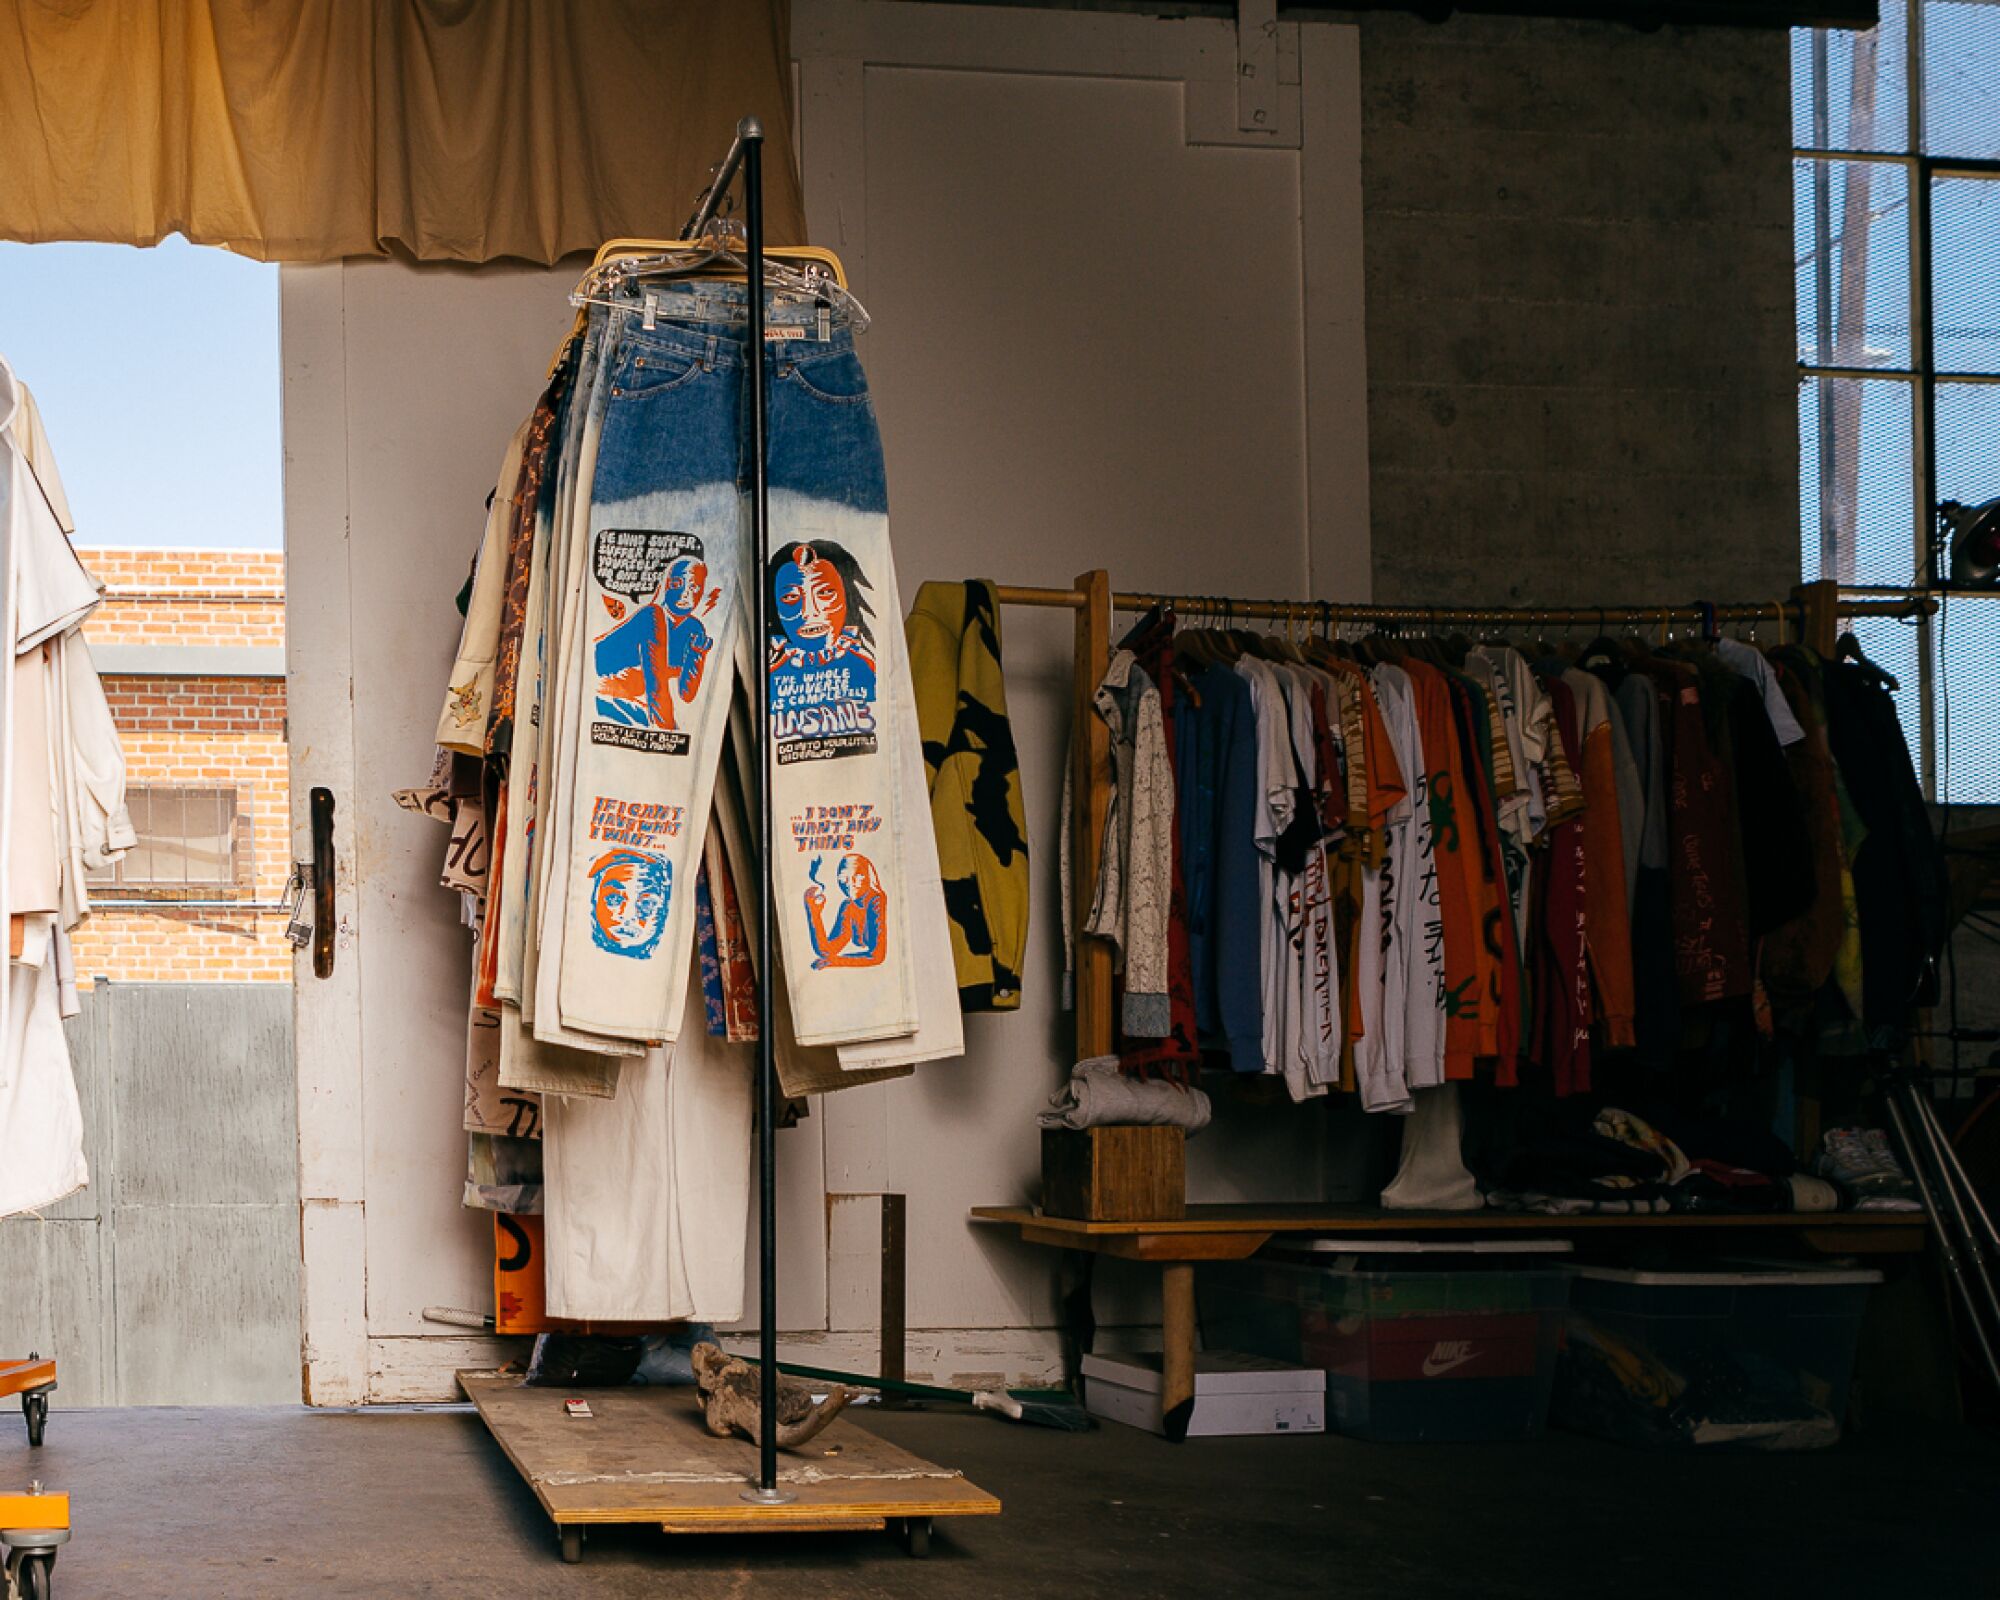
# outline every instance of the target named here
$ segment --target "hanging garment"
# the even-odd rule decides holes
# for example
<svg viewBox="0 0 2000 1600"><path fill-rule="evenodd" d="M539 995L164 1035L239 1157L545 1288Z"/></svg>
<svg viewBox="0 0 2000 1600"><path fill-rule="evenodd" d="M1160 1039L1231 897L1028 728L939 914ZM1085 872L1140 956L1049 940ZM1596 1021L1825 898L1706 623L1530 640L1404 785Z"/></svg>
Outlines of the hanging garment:
<svg viewBox="0 0 2000 1600"><path fill-rule="evenodd" d="M46 1208L87 1183L81 1111L60 1017L58 978L50 938L43 936L44 958L37 966L10 960L6 966L9 995L7 1031L0 1044L0 1217Z"/></svg>
<svg viewBox="0 0 2000 1600"><path fill-rule="evenodd" d="M1366 1039L1357 1054L1357 1078L1365 1110L1410 1111L1412 1087L1442 1083L1442 1036L1435 996L1442 979L1441 928L1436 925L1436 879L1434 861L1426 847L1430 838L1425 771L1408 676L1399 667L1382 662L1369 674L1390 747L1406 779L1408 795L1392 809L1385 825L1378 929L1362 929L1379 947L1383 977L1381 1037L1372 1046Z"/></svg>
<svg viewBox="0 0 2000 1600"><path fill-rule="evenodd" d="M1444 1039L1444 1077L1451 1079L1470 1078L1480 1051L1481 1011L1486 995L1482 984L1478 839L1460 748L1458 723L1449 682L1440 668L1412 659L1401 664L1411 682L1420 737L1430 831L1429 857L1434 861L1442 971L1434 1002L1440 1012Z"/></svg>
<svg viewBox="0 0 2000 1600"><path fill-rule="evenodd" d="M1690 666L1654 657L1641 667L1655 686L1668 777L1669 819L1669 901L1680 1002L1689 1007L1750 993L1751 975L1740 873L1740 843L1731 813L1728 768L1713 744L1705 719L1695 672Z"/></svg>
<svg viewBox="0 0 2000 1600"><path fill-rule="evenodd" d="M1894 1048L1905 1035L1914 1008L1936 1002L1938 985L1937 963L1946 933L1947 880L1942 855L1935 839L1893 699L1862 667L1848 662L1828 661L1823 670L1831 749L1867 837L1854 854L1852 871L1860 925L1863 1022L1874 1048Z"/></svg>
<svg viewBox="0 0 2000 1600"><path fill-rule="evenodd" d="M1560 675L1572 695L1582 747L1578 764L1587 800L1582 837L1588 918L1585 936L1595 993L1594 1015L1604 1024L1606 1045L1617 1048L1635 1046L1631 922L1626 890L1624 834L1619 777L1618 735L1614 735L1614 709L1601 679L1573 668Z"/></svg>
<svg viewBox="0 0 2000 1600"><path fill-rule="evenodd" d="M1774 735L1781 746L1790 747L1805 739L1805 733L1764 654L1752 645L1724 636L1716 640L1714 646L1716 656L1733 671L1750 681L1755 687Z"/></svg>
<svg viewBox="0 0 2000 1600"><path fill-rule="evenodd" d="M1803 737L1786 748L1786 758L1800 798L1815 889L1811 902L1795 919L1773 930L1763 943L1760 967L1775 1003L1803 1005L1822 989L1832 974L1842 941L1843 925L1841 884L1847 873L1841 847L1841 812L1836 790L1836 774L1817 697L1817 671L1807 668L1801 656L1780 656L1774 663L1778 682Z"/></svg>
<svg viewBox="0 0 2000 1600"><path fill-rule="evenodd" d="M109 865L130 837L123 809L123 761L108 716L84 735L105 745L78 751L73 742L78 720L102 705L102 691L79 642L71 655L72 631L99 602L99 591L73 552L56 509L16 439L22 394L10 367L0 359L0 642L0 706L8 711L0 730L0 922L9 929L10 956L0 983L0 1216L47 1206L87 1182L80 1108L60 1018L75 1002L73 959L65 934L89 909L79 864L87 858ZM44 470L61 491L49 456ZM21 954L11 954L17 927Z"/></svg>
<svg viewBox="0 0 2000 1600"><path fill-rule="evenodd" d="M733 671L747 671L753 649L768 651L778 857L773 869L800 1043L844 1043L909 1036L918 1022L895 744L916 732L878 707L878 685L908 679L899 629L875 626L876 598L894 604L879 437L850 332L775 294L767 401L772 553L768 571L747 573L740 422L746 321L741 286L714 284L646 292L645 305L619 311L585 540L570 547L566 752L574 752L568 851L554 843L566 879L560 990L563 1026L612 1037L677 1037L680 988L642 980L656 961L677 972L693 943L691 867L705 831ZM749 583L765 584L776 630L767 641L747 637Z"/></svg>
<svg viewBox="0 0 2000 1600"><path fill-rule="evenodd" d="M1162 1037L1170 1031L1168 920L1171 899L1174 797L1158 691L1128 650L1115 651L1093 698L1094 710L1110 731L1114 777L1100 845L1098 876L1083 931L1112 943L1114 971L1123 981L1119 1030L1128 1037ZM1067 898L1070 865L1064 848L1060 872ZM1069 816L1071 799L1067 762L1062 814ZM1073 970L1066 939L1066 973Z"/></svg>
<svg viewBox="0 0 2000 1600"><path fill-rule="evenodd" d="M1189 673L1190 698L1175 724L1176 815L1186 873L1187 936L1198 1030L1205 1043L1225 1052L1234 1071L1251 1073L1262 1071L1262 992L1259 959L1260 920L1259 861L1255 841L1257 798L1257 728L1249 683L1227 667L1208 665Z"/></svg>
<svg viewBox="0 0 2000 1600"><path fill-rule="evenodd" d="M485 754L493 703L502 609L506 593L508 544L521 477L522 450L531 425L525 421L509 442L476 557L457 654L447 679L445 701L438 720L434 742L441 748L473 756Z"/></svg>
<svg viewBox="0 0 2000 1600"><path fill-rule="evenodd" d="M967 1012L1018 1009L1029 920L1029 858L1020 777L1002 673L1001 622L994 584L984 580L921 585L904 627L929 785L931 819L940 858L961 1008Z"/></svg>
<svg viewBox="0 0 2000 1600"><path fill-rule="evenodd" d="M1541 868L1542 882L1536 901L1542 908L1542 962L1537 981L1537 1059L1548 1069L1557 1097L1584 1092L1590 1087L1593 993L1589 970L1587 933L1591 911L1584 816L1576 812L1554 826ZM1575 700L1567 684L1558 677L1546 682L1555 722L1556 744L1573 770L1581 760L1581 738Z"/></svg>
<svg viewBox="0 0 2000 1600"><path fill-rule="evenodd" d="M1168 915L1167 972L1169 1031L1158 1038L1119 1039L1120 1070L1142 1078L1158 1076L1191 1086L1198 1074L1201 1056L1187 908L1188 863L1179 822L1180 800L1175 792L1175 825L1169 830L1171 869ZM1163 740L1170 773L1178 785L1177 755L1180 723L1189 705L1189 686L1173 659L1172 618L1167 616L1158 626L1125 640L1161 697Z"/></svg>
<svg viewBox="0 0 2000 1600"><path fill-rule="evenodd" d="M557 1096L545 1104L543 1141L547 1310L550 1316L606 1321L735 1320L742 1315L751 1169L753 1052L712 1038L696 1024L671 1047L655 1049L625 1067L616 1102ZM683 978L683 1002L699 1005L698 980L689 969Z"/></svg>

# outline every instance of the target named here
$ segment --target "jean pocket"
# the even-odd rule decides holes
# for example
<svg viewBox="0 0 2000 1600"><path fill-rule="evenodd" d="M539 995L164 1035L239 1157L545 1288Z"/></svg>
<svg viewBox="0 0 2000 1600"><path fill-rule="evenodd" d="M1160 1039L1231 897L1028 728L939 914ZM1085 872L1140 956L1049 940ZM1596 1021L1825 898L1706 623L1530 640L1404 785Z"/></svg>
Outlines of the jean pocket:
<svg viewBox="0 0 2000 1600"><path fill-rule="evenodd" d="M792 363L784 375L817 400L840 405L864 404L870 399L865 374L858 358L852 350L844 350Z"/></svg>
<svg viewBox="0 0 2000 1600"><path fill-rule="evenodd" d="M628 349L619 359L612 383L612 394L616 396L643 397L666 393L682 387L706 369L699 358L681 351L654 346Z"/></svg>

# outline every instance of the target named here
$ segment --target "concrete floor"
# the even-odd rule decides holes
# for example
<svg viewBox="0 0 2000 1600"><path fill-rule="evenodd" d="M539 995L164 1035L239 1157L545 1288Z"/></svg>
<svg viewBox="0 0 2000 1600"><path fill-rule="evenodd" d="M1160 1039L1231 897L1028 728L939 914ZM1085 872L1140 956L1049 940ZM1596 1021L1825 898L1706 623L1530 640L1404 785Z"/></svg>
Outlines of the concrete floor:
<svg viewBox="0 0 2000 1600"><path fill-rule="evenodd" d="M966 1415L867 1412L865 1424L935 1461L955 1465L1007 1503L1003 1517L941 1526L929 1562L914 1562L882 1535L671 1538L643 1529L599 1531L578 1568L559 1565L551 1525L474 1415L462 1410L353 1414L276 1410L141 1409L56 1413L44 1449L31 1457L18 1419L0 1412L0 1487L34 1474L74 1495L75 1538L56 1567L57 1600L181 1597L516 1596L1050 1597L1328 1594L1351 1600L1479 1595L1482 1600L1686 1600L1686 1596L1969 1596L1995 1593L1994 1507L2000 1504L2000 1446L1967 1431L1784 1458L1657 1456L1560 1435L1534 1445L1388 1447L1330 1437L1202 1441L1177 1448L1114 1424L1077 1436Z"/></svg>

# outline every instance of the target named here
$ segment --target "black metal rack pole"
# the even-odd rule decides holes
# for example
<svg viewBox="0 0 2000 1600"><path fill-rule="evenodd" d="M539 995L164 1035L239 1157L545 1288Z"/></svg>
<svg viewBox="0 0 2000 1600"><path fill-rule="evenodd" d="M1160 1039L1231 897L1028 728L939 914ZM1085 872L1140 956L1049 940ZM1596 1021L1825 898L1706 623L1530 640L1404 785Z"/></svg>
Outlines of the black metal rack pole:
<svg viewBox="0 0 2000 1600"><path fill-rule="evenodd" d="M769 560L767 414L764 284L765 271L761 153L765 132L755 115L740 119L729 150L680 237L697 240L711 223L739 169L744 177L744 197L751 489L752 644L756 665L757 845L761 895L758 940L758 1103L760 1407L759 1481L742 1496L756 1503L783 1504L796 1497L778 1491L776 1455L778 1376L777 1362L775 1132L777 1109L773 991L774 860L769 679L770 596L765 575Z"/></svg>
<svg viewBox="0 0 2000 1600"><path fill-rule="evenodd" d="M761 156L764 131L757 117L745 117L738 125L737 142L742 148L748 278L748 320L751 470L751 561L755 593L753 651L757 663L758 845L762 906L758 936L758 1143L760 1211L760 1437L759 1484L747 1496L767 1504L791 1499L777 1488L778 1389L777 1336L775 1133L778 1099L774 1052L774 835L769 677L770 667L769 519L764 281L765 271Z"/></svg>

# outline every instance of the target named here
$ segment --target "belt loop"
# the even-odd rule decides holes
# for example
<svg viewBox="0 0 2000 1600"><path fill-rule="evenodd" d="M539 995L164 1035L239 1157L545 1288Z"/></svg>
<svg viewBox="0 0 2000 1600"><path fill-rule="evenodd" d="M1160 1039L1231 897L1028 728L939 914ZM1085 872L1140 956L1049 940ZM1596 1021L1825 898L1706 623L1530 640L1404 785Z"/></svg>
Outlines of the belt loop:
<svg viewBox="0 0 2000 1600"><path fill-rule="evenodd" d="M707 348L703 363L705 369L712 370L715 365L720 342L718 336L711 334L707 336Z"/></svg>

